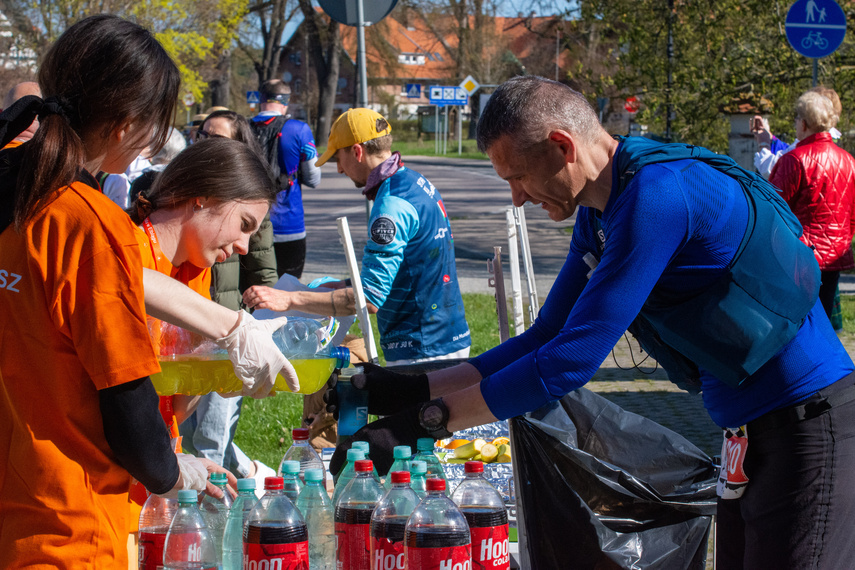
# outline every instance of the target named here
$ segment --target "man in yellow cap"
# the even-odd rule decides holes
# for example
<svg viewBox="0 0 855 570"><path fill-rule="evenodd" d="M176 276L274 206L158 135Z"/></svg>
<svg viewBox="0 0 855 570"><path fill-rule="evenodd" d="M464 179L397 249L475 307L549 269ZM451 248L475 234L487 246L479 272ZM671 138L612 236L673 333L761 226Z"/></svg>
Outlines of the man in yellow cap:
<svg viewBox="0 0 855 570"><path fill-rule="evenodd" d="M404 166L399 153L391 151L392 141L391 126L382 115L368 108L353 108L341 115L332 125L327 150L316 162L319 166L333 158L337 160L339 172L348 176L369 200L374 200L369 222L369 240L364 249L361 277L369 309L377 314L381 345L388 365L403 365L436 360L468 358L470 344L470 332L464 316L464 310L456 273L453 241L449 222L439 191L422 175ZM355 306L352 291L344 282L325 283L324 287L340 288L330 293L281 291L255 285L244 293L244 302L249 306L282 311L292 309L321 314L354 314Z"/></svg>

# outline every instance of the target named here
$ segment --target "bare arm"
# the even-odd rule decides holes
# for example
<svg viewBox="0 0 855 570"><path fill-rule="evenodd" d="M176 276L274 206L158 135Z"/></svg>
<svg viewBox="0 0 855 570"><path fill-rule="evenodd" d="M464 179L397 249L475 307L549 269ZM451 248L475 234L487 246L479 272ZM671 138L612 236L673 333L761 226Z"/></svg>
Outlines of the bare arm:
<svg viewBox="0 0 855 570"><path fill-rule="evenodd" d="M173 402L173 409L178 425L180 425L188 418L192 415L199 403L201 396L197 395L185 395L175 394Z"/></svg>
<svg viewBox="0 0 855 570"><path fill-rule="evenodd" d="M451 394L442 397L449 411L449 418L447 429L452 432L497 421L496 417L491 413L481 393L480 386L477 384Z"/></svg>
<svg viewBox="0 0 855 570"><path fill-rule="evenodd" d="M352 315L356 313L355 301L353 289L349 287L320 292L316 291L284 291L262 286L254 286L246 290L242 298L247 307L277 311L297 310L308 313L333 316ZM366 303L370 313L376 313L378 309L372 303Z"/></svg>
<svg viewBox="0 0 855 570"><path fill-rule="evenodd" d="M470 387L479 385L482 378L477 369L472 364L464 363L453 367L432 371L427 374L430 388L430 392L431 398L444 397L450 394L466 389Z"/></svg>
<svg viewBox="0 0 855 570"><path fill-rule="evenodd" d="M213 339L226 337L239 323L239 314L200 295L182 283L168 276L153 270L143 269L143 277L146 311L151 316Z"/></svg>

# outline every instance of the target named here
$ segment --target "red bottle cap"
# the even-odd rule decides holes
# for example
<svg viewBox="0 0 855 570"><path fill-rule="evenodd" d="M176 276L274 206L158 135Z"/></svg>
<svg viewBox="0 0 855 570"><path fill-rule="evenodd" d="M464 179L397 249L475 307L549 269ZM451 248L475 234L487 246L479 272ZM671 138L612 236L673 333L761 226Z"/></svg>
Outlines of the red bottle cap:
<svg viewBox="0 0 855 570"><path fill-rule="evenodd" d="M370 460L357 460L354 464L354 468L356 472L371 472L373 469L373 462Z"/></svg>
<svg viewBox="0 0 855 570"><path fill-rule="evenodd" d="M309 436L309 428L292 428L292 438L295 440L308 440Z"/></svg>
<svg viewBox="0 0 855 570"><path fill-rule="evenodd" d="M466 461L464 468L465 473L483 473L484 469L483 462L479 461Z"/></svg>
<svg viewBox="0 0 855 570"><path fill-rule="evenodd" d="M265 490L276 490L284 488L284 481L283 477L266 477L265 479L264 486Z"/></svg>
<svg viewBox="0 0 855 570"><path fill-rule="evenodd" d="M446 491L446 481L440 478L428 478L426 482L426 490L431 491Z"/></svg>
<svg viewBox="0 0 855 570"><path fill-rule="evenodd" d="M396 471L391 474L391 479L392 483L408 483L411 481L411 477L409 471Z"/></svg>

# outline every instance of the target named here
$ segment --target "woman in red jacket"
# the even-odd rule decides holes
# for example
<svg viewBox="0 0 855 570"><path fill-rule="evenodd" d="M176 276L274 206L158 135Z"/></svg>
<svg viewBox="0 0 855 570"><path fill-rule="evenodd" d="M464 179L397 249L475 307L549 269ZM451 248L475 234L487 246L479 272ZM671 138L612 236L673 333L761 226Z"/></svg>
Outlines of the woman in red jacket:
<svg viewBox="0 0 855 570"><path fill-rule="evenodd" d="M819 297L830 318L840 271L855 267L851 245L855 224L855 158L834 143L828 131L837 121L830 99L814 92L807 92L797 99L795 120L796 136L800 141L794 150L782 156L771 173L770 181L781 190L781 194L802 224L803 232L802 241L813 248L822 272L822 279Z"/></svg>

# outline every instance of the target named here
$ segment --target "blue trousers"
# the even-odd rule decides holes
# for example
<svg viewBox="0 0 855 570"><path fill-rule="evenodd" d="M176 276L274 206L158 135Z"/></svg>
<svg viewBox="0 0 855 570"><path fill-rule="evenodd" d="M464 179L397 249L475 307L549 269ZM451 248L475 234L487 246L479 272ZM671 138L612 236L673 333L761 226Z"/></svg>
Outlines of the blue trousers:
<svg viewBox="0 0 855 570"><path fill-rule="evenodd" d="M224 398L214 392L201 397L200 401L194 413L178 427L182 438L182 445L188 453L211 460L232 472L238 477L246 477L250 470L251 461L238 447L233 441L241 410L242 397Z"/></svg>

